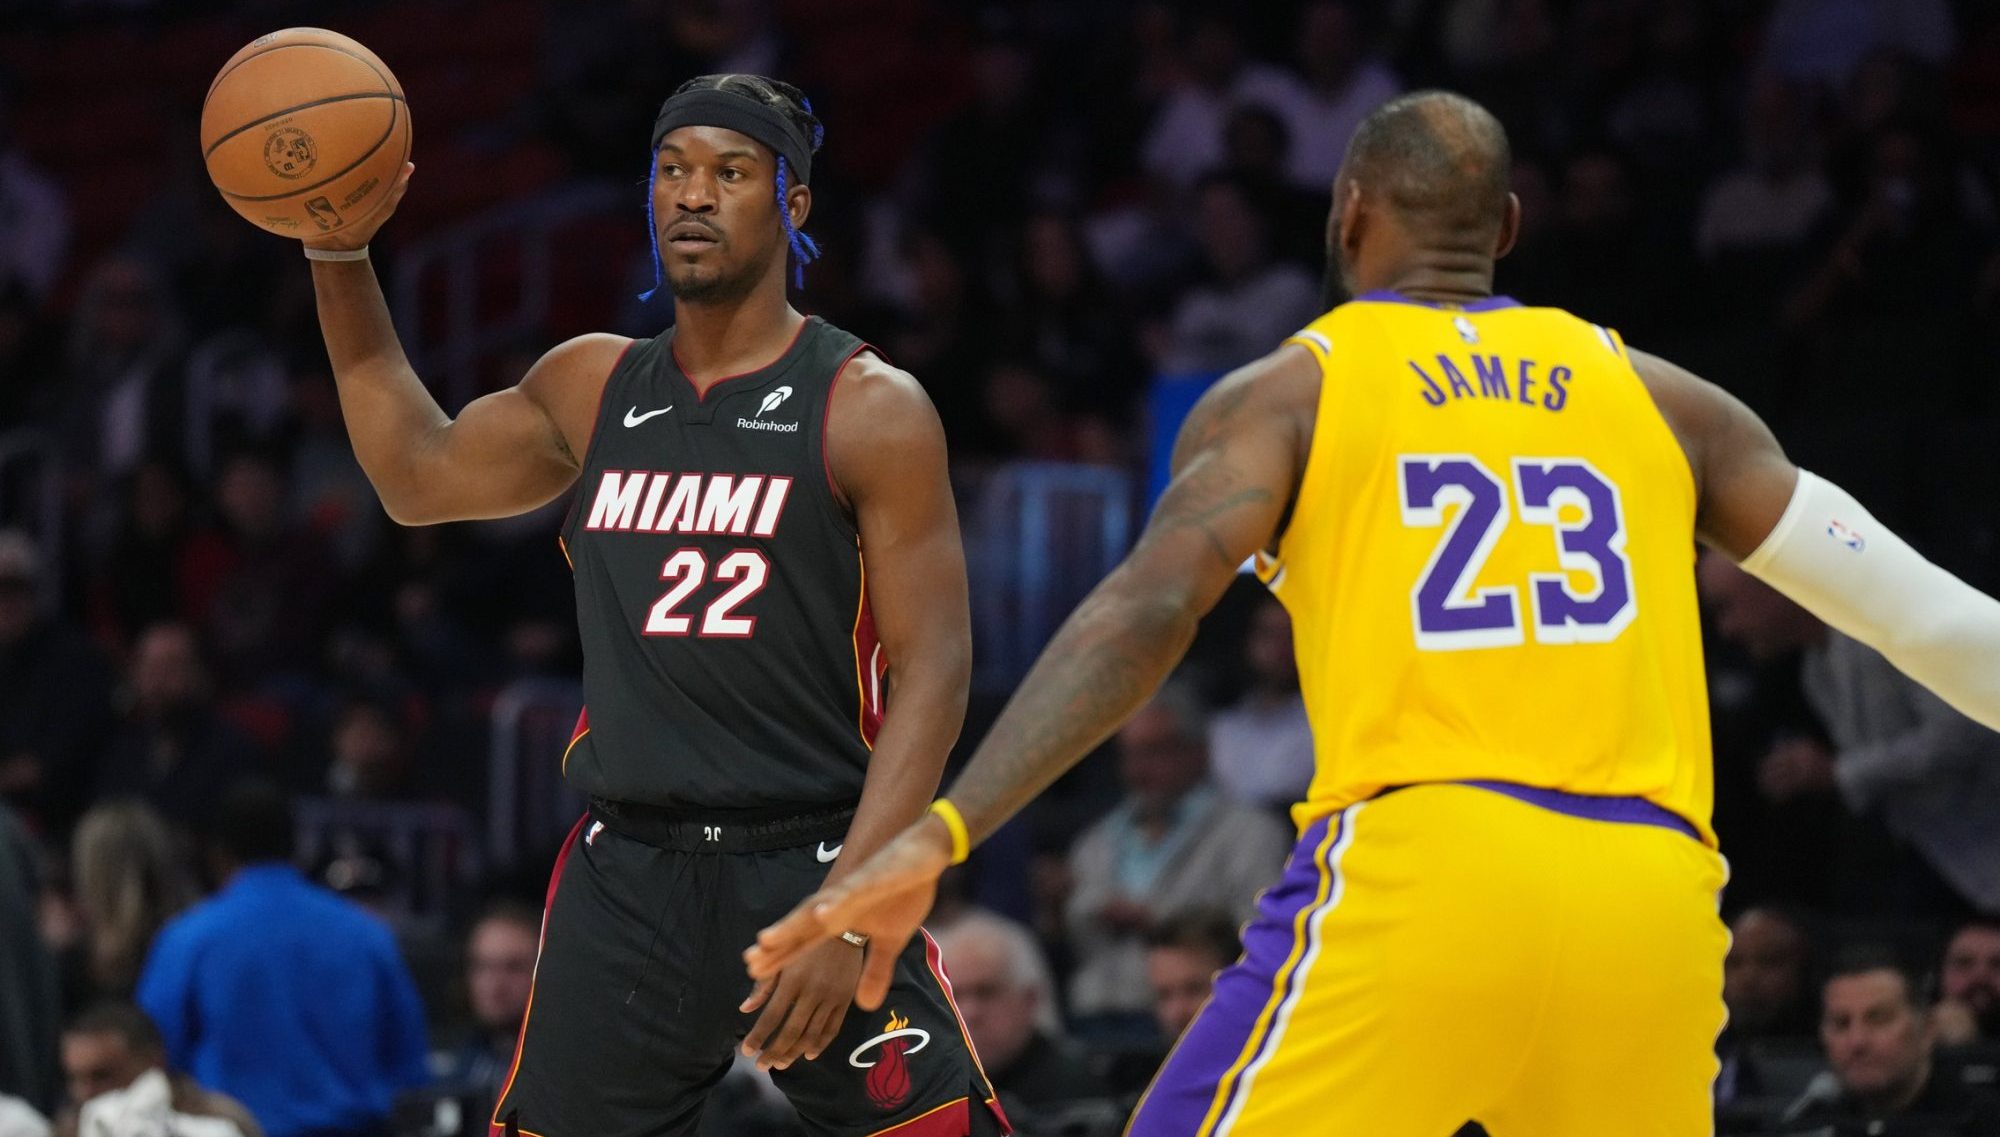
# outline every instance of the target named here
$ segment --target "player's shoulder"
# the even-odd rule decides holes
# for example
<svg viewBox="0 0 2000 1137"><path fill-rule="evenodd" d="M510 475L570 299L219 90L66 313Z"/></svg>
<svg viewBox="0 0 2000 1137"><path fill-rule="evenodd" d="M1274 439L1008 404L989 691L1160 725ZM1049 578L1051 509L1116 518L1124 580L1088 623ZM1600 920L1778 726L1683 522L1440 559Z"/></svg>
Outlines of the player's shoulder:
<svg viewBox="0 0 2000 1137"><path fill-rule="evenodd" d="M548 370L571 376L604 378L638 341L631 337L610 333L587 333L564 341L549 349L535 366L534 371Z"/></svg>
<svg viewBox="0 0 2000 1137"><path fill-rule="evenodd" d="M912 373L894 365L870 346L862 343L842 364L834 376L829 413L829 429L839 429L844 423L864 427L870 432L903 426L927 427L937 423L937 413L925 389Z"/></svg>
<svg viewBox="0 0 2000 1137"><path fill-rule="evenodd" d="M1318 350L1301 332L1289 338L1270 352L1225 374L1201 399L1198 408L1206 407L1212 411L1243 409L1310 411L1317 406L1324 361Z"/></svg>
<svg viewBox="0 0 2000 1137"><path fill-rule="evenodd" d="M589 437L599 405L613 373L635 344L647 342L609 333L592 333L566 340L545 352L520 381L518 388L557 422L577 454Z"/></svg>

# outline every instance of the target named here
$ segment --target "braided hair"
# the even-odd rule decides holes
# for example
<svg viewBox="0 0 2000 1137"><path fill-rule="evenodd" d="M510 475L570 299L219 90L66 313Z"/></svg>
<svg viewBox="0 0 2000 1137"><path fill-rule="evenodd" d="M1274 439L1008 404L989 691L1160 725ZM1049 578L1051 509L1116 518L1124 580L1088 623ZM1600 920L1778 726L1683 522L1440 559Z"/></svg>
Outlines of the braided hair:
<svg viewBox="0 0 2000 1137"><path fill-rule="evenodd" d="M731 73L702 76L684 82L672 94L709 89L720 90L752 99L784 114L806 139L811 153L818 153L824 137L824 126L813 112L810 100L797 87L782 81L752 74ZM794 258L794 285L803 288L803 266L819 257L821 249L813 238L793 227L787 201L792 175L786 158L777 155L774 183L780 219L790 255ZM658 163L657 150L647 173L647 213L655 271L655 286L639 297L642 301L651 299L664 277L663 263L658 246L658 233L653 204L652 183Z"/></svg>

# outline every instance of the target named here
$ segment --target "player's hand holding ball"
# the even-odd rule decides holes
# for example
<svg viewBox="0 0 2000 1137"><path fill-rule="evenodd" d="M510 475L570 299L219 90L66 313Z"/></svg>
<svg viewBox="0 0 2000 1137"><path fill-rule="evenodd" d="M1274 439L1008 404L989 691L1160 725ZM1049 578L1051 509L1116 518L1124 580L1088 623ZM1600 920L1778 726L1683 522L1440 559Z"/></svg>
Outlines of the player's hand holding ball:
<svg viewBox="0 0 2000 1137"><path fill-rule="evenodd" d="M231 56L210 87L201 115L201 143L209 176L228 204L247 219L272 232L301 239L308 249L339 253L362 250L401 200L410 176L411 123L401 85L378 57L353 39L321 28L291 28L261 37Z"/></svg>

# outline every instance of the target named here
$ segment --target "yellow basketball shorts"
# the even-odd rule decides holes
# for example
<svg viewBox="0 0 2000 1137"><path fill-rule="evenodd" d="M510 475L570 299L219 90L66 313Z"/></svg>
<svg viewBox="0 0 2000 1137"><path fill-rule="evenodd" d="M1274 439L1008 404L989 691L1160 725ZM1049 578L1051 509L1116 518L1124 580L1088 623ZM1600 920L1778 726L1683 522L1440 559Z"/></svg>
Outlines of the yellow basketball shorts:
<svg viewBox="0 0 2000 1137"><path fill-rule="evenodd" d="M1262 896L1240 960L1219 975L1209 1001L1163 1066L1127 1128L1130 1137L1295 1137L1302 1134L1447 1137L1473 1119L1496 1137L1709 1137L1727 934L1716 909L1727 866L1680 818L1640 799L1588 797L1496 783L1446 783L1401 788L1317 821L1306 829L1281 881Z"/></svg>

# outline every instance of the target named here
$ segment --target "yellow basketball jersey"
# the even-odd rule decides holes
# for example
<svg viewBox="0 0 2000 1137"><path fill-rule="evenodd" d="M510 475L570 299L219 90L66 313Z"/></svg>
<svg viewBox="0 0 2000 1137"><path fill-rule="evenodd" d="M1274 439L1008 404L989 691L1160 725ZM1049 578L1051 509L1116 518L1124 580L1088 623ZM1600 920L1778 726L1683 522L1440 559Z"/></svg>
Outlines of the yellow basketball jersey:
<svg viewBox="0 0 2000 1137"><path fill-rule="evenodd" d="M1498 780L1583 794L1643 797L1689 820L1713 844L1709 724L1693 568L1696 494L1690 467L1614 333L1558 309L1525 307L1499 297L1460 309L1427 305L1380 292L1340 306L1288 340L1314 355L1323 377L1311 451L1295 507L1275 558L1259 557L1259 574L1288 608L1317 756L1317 773L1296 817L1303 825L1391 786L1437 781Z"/></svg>

